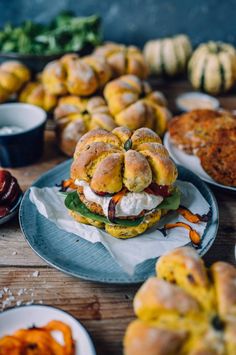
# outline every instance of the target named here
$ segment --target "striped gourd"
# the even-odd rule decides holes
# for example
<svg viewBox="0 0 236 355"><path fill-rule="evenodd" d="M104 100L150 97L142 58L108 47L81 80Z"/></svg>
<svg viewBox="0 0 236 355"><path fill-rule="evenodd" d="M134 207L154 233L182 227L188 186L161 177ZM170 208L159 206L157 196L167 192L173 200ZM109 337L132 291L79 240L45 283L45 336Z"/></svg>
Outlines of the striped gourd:
<svg viewBox="0 0 236 355"><path fill-rule="evenodd" d="M210 41L210 42L202 44L195 50L189 62L188 69L189 80L194 88L202 90L212 94L217 94L221 92L225 92L231 88L236 78L236 51L232 45L221 42L216 42Z"/></svg>
<svg viewBox="0 0 236 355"><path fill-rule="evenodd" d="M145 59L147 63L152 74L174 76L184 72L186 68L187 63L192 51L191 44L189 38L185 35L176 35L176 36L168 38L153 40L147 42L144 47L144 53Z"/></svg>

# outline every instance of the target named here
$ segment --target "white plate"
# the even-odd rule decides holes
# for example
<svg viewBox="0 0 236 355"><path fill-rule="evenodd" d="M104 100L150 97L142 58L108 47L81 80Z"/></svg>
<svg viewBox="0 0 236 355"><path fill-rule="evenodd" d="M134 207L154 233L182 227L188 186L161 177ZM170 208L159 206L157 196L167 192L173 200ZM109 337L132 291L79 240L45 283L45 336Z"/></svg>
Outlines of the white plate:
<svg viewBox="0 0 236 355"><path fill-rule="evenodd" d="M26 328L31 327L34 325L40 327L45 325L49 322L53 320L58 320L63 322L70 326L73 334L73 339L75 340L76 348L75 355L96 355L95 349L89 336L87 332L83 326L73 317L67 313L59 309L50 306L42 305L30 305L28 306L23 306L12 308L0 313L0 338L6 335L10 335L17 330L21 328Z"/></svg>
<svg viewBox="0 0 236 355"><path fill-rule="evenodd" d="M167 132L165 135L164 140L164 144L168 151L171 157L175 162L176 163L183 166L191 171L197 175L203 180L213 185L226 189L234 191L236 191L236 187L228 186L218 183L211 178L204 170L201 165L200 161L198 157L194 155L190 155L179 149L171 142L169 133Z"/></svg>

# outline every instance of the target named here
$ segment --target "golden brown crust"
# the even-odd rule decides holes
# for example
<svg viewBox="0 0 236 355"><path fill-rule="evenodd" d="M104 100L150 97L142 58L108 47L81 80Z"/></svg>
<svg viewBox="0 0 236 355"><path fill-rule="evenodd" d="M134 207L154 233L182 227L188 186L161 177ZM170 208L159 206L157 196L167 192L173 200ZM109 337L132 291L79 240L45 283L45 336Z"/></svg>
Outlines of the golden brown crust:
<svg viewBox="0 0 236 355"><path fill-rule="evenodd" d="M236 147L236 127L229 129L221 129L215 132L210 142L206 146L201 148L197 151L197 155L200 159L203 169L216 181L222 184L229 186L236 186L236 161L235 157Z"/></svg>
<svg viewBox="0 0 236 355"><path fill-rule="evenodd" d="M163 106L165 104L165 100L161 98L160 94L152 92L148 83L144 82L134 75L125 75L108 83L105 87L104 94L110 110L117 124L121 126L125 126L132 130L142 127L147 127L155 131L162 136L167 126L167 121L170 117L170 113L167 108Z"/></svg>
<svg viewBox="0 0 236 355"><path fill-rule="evenodd" d="M122 153L117 147L112 145L108 143L100 142L93 142L95 143L86 145L84 148L76 157L73 162L71 168L71 176L73 180L77 179L80 180L91 181L95 172L96 168L101 161L108 156L114 153ZM85 137L84 135L82 139ZM78 154L78 152L75 153Z"/></svg>
<svg viewBox="0 0 236 355"><path fill-rule="evenodd" d="M151 277L143 284L136 294L134 300L134 310L136 315L141 319L145 321L152 321L157 320L163 313L168 314L176 314L185 315L197 313L200 309L198 302L179 287L172 284L161 279L155 277Z"/></svg>
<svg viewBox="0 0 236 355"><path fill-rule="evenodd" d="M145 216L143 221L137 226L124 226L116 224L107 224L95 221L89 218L86 218L71 210L70 213L74 219L81 223L89 224L103 229L112 236L119 239L126 239L135 237L145 232L149 228L155 224L160 220L161 216L161 210L157 210ZM91 211L98 214L103 214L99 205L86 201L83 197L83 195L80 195L82 202L84 202ZM101 213L97 213L100 211Z"/></svg>
<svg viewBox="0 0 236 355"><path fill-rule="evenodd" d="M133 46L126 46L115 43L110 42L103 45L97 48L94 52L95 55L104 57L107 61L112 69L113 77L117 77L126 74L131 74L136 75L142 79L146 78L148 73L148 69L143 56L141 52L137 47Z"/></svg>
<svg viewBox="0 0 236 355"><path fill-rule="evenodd" d="M199 255L195 253L193 249L189 247L181 247L183 248L178 248L163 255L157 262L156 266L156 270L158 277L169 280L167 281L178 283L179 270L183 269L186 275L191 275L191 279L193 283L197 284L203 287L209 287L209 282L206 270L203 261L199 256Z"/></svg>
<svg viewBox="0 0 236 355"><path fill-rule="evenodd" d="M101 192L114 193L118 192L122 189L123 185L122 173L123 165L123 158L124 160L123 154L119 153L114 153L104 158L101 162L96 165L96 169L93 174L90 184L91 188L95 191Z"/></svg>
<svg viewBox="0 0 236 355"><path fill-rule="evenodd" d="M173 118L169 123L168 130L169 128L170 137L174 144L185 151L190 154L195 152L198 149L204 146L211 141L214 134L218 129L227 128L232 129L230 128L236 127L236 121L234 117L228 113L224 112L215 111L206 109L198 109Z"/></svg>
<svg viewBox="0 0 236 355"><path fill-rule="evenodd" d="M56 127L57 137L60 149L67 155L72 156L74 152L77 143L82 136L88 131L93 129L100 128L110 131L114 129L116 125L103 98L98 96L90 98L81 98L77 96L72 95L60 98L58 104L54 112L54 115L56 123Z"/></svg>
<svg viewBox="0 0 236 355"><path fill-rule="evenodd" d="M236 349L236 268L228 263L222 262L215 262L208 271L195 250L188 247L184 247L172 251L160 258L156 266L158 274L158 278L153 277L148 279L141 287L134 298L134 310L139 319L135 321L139 324L141 329L143 324L150 329L161 329L166 332L179 330L186 334L180 347L176 350L175 355L235 355ZM145 329L143 329L143 336L137 331L130 331L128 326L124 344L125 348L131 344L127 340L127 333L131 338L132 343L136 344L140 342L141 355L146 355L145 349L152 345L149 333L145 333ZM183 280L186 275L191 275L188 281L194 281L197 287L191 290L188 285ZM154 345L158 348L161 343L160 340ZM211 307L205 306L210 303Z"/></svg>
<svg viewBox="0 0 236 355"><path fill-rule="evenodd" d="M8 61L1 64L0 69L0 102L3 102L7 100L13 94L18 92L22 87L30 78L31 74L29 70L26 66L19 62L15 61Z"/></svg>
<svg viewBox="0 0 236 355"><path fill-rule="evenodd" d="M47 111L50 111L56 106L57 102L57 98L56 96L51 94L46 91L45 90L43 86L40 82L29 82L25 86L20 93L19 97L19 101L35 105L40 107Z"/></svg>
<svg viewBox="0 0 236 355"><path fill-rule="evenodd" d="M132 134L127 129L117 128L114 133L99 129L88 132L81 138L76 147L71 173L73 179L81 179L90 182L93 178L93 185L95 190L101 192L108 192L110 193L118 191L118 186L124 185L129 191L136 192L140 192L150 185L151 182L155 182L160 185L172 185L175 181L177 177L177 170L166 149L162 144L155 142L160 142L160 138L152 131L146 128L141 128ZM112 163L112 158L106 158L113 153L119 153L123 155L124 159L119 161L122 163L118 165L118 171ZM103 178L101 172L96 172L103 159L107 159L107 168L106 170L103 163L100 168L105 172ZM113 180L108 172L109 168L120 176ZM94 187L102 187L102 184L104 188L100 190ZM100 181L104 179L104 184ZM136 149L132 149L133 145ZM115 180L117 184L113 184Z"/></svg>
<svg viewBox="0 0 236 355"><path fill-rule="evenodd" d="M103 58L91 56L80 58L74 54L65 56L60 59L47 64L42 73L42 80L46 89L53 94L58 95L64 95L68 93L81 96L87 96L92 94L95 92L109 80L111 76L111 70L109 65Z"/></svg>
<svg viewBox="0 0 236 355"><path fill-rule="evenodd" d="M148 162L143 155L136 151L130 149L125 153L124 158L124 165L123 180L124 184L128 189L129 191L134 192L141 192L151 184L152 180L152 171Z"/></svg>
<svg viewBox="0 0 236 355"><path fill-rule="evenodd" d="M162 256L158 261L156 265L156 272L158 277L166 280L179 286L192 296L197 299L203 308L207 309L207 311L212 312L215 305L215 294L210 284L207 273L206 269L202 260L191 247L184 247L182 248L178 248Z"/></svg>
<svg viewBox="0 0 236 355"><path fill-rule="evenodd" d="M144 322L139 320L134 320L128 327L124 340L124 355L176 355L180 349L186 337L186 332L175 330L177 331L163 329L152 326Z"/></svg>
<svg viewBox="0 0 236 355"><path fill-rule="evenodd" d="M223 262L217 262L212 265L211 269L214 281L216 293L216 298L219 312L220 316L224 319L230 319L234 317L236 322L236 271L235 267L227 263Z"/></svg>
<svg viewBox="0 0 236 355"><path fill-rule="evenodd" d="M110 144L118 148L122 145L118 137L111 132L110 133L103 129L96 129L86 133L78 142L75 150L74 157L75 158L77 158L78 154L87 146L92 144L96 142L101 142Z"/></svg>

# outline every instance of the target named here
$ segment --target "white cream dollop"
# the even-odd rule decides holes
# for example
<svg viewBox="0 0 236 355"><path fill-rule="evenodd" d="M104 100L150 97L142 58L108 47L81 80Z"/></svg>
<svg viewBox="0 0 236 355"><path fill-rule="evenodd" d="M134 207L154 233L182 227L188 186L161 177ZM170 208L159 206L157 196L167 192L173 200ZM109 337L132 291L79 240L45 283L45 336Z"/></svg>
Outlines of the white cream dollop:
<svg viewBox="0 0 236 355"><path fill-rule="evenodd" d="M133 216L137 216L144 210L150 211L157 207L163 200L163 196L157 196L147 193L143 191L138 193L133 192L129 192L117 203L116 208L116 216L119 217ZM96 203L102 207L104 215L107 217L108 215L108 209L109 203L112 197L108 196L100 196L93 192L88 183L84 181L80 180L75 180L75 185L83 187L83 192L85 197L88 201Z"/></svg>

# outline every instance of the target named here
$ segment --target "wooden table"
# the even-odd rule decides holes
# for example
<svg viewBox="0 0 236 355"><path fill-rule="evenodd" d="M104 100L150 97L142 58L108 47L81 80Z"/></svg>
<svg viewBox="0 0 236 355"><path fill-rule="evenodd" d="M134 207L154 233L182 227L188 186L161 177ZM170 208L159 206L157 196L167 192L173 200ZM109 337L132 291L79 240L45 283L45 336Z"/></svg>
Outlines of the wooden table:
<svg viewBox="0 0 236 355"><path fill-rule="evenodd" d="M21 232L17 218L0 228L0 292L5 287L4 295L0 299L0 309L22 303L43 303L59 307L71 313L76 317L86 326L92 337L96 347L98 355L117 355L122 353L122 340L126 326L133 317L132 300L138 286L123 287L119 286L103 285L84 281L70 277L50 267L33 252L26 242ZM210 251L206 254L205 259L208 264L216 260L223 260L235 263L236 219L236 194L211 187L219 204L220 220L220 226L216 240ZM17 169L12 169L12 173L16 176L24 191L30 186L32 182L44 172L66 159L63 155L59 153L55 143L54 131L46 131L45 136L46 140L44 157L38 163L29 167ZM184 80L165 84L153 82L155 87L166 92L172 109L175 96L180 93L190 89ZM233 93L220 98L222 106L233 110L236 97Z"/></svg>

